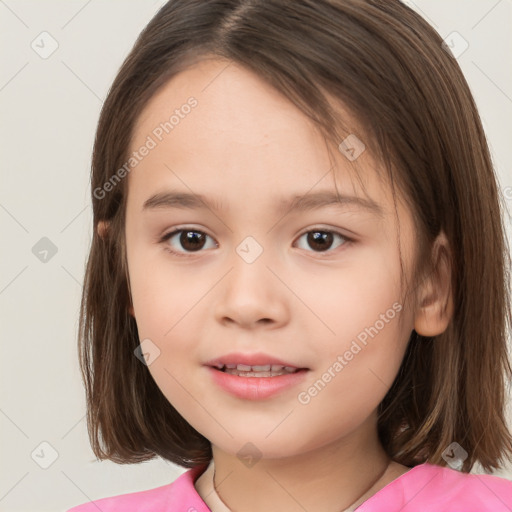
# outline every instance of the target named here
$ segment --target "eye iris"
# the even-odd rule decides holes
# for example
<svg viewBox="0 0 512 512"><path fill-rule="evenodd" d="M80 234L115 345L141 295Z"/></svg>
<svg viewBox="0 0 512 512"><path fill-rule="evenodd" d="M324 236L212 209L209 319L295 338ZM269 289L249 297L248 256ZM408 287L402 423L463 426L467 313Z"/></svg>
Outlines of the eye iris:
<svg viewBox="0 0 512 512"><path fill-rule="evenodd" d="M205 234L203 233L192 231L183 231L180 237L180 242L183 248L194 251L202 248L205 242Z"/></svg>
<svg viewBox="0 0 512 512"><path fill-rule="evenodd" d="M179 238L181 246L187 251L196 251L202 249L205 243L207 235L199 231L183 230ZM308 244L314 249L321 251L325 251L329 249L333 242L334 233L327 231L310 231L307 235Z"/></svg>
<svg viewBox="0 0 512 512"><path fill-rule="evenodd" d="M315 248L315 243L317 249L318 247L321 251L329 248L333 241L333 234L328 232L317 231L313 231L308 234L308 244L313 248Z"/></svg>

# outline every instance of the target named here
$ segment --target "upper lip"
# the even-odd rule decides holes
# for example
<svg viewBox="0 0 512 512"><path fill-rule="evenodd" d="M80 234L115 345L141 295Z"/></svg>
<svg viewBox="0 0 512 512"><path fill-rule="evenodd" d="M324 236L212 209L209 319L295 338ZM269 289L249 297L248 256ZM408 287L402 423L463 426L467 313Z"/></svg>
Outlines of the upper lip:
<svg viewBox="0 0 512 512"><path fill-rule="evenodd" d="M285 367L291 367L300 369L305 368L263 353L243 354L245 353L230 353L225 355L224 355L206 362L205 365L210 366L233 364L241 364L251 366L278 365Z"/></svg>

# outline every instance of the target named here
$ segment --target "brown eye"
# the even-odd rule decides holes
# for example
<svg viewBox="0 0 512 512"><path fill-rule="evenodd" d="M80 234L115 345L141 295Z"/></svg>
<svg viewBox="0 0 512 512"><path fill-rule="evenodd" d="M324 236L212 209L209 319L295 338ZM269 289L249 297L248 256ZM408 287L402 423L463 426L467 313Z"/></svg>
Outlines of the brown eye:
<svg viewBox="0 0 512 512"><path fill-rule="evenodd" d="M186 255L186 253L201 251L207 244L208 239L210 239L209 235L201 231L188 229L182 229L180 230L176 230L164 236L161 242L170 242L166 245L172 246L167 249L175 254ZM215 243L213 243L213 247L215 247ZM176 247L177 245L182 247Z"/></svg>
<svg viewBox="0 0 512 512"><path fill-rule="evenodd" d="M325 252L332 248L332 247L335 242L336 238L341 239L341 242L337 244L334 248L344 245L349 239L334 231L322 230L311 230L303 234L299 239L300 240L306 237L306 245L308 246L316 252Z"/></svg>
<svg viewBox="0 0 512 512"><path fill-rule="evenodd" d="M195 231L182 231L182 232L179 238L180 243L184 249L193 251L200 250L205 245L206 235L203 233Z"/></svg>

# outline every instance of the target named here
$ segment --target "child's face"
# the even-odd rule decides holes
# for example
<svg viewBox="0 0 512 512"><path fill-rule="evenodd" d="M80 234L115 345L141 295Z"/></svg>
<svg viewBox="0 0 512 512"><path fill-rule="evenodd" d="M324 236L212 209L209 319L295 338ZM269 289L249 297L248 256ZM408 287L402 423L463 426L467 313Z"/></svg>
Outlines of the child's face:
<svg viewBox="0 0 512 512"><path fill-rule="evenodd" d="M279 209L280 201L295 196L310 198L321 191L336 192L325 142L305 115L261 80L236 65L220 61L206 61L177 76L151 100L138 122L130 152L147 143L148 153L130 173L126 223L127 256L134 311L141 341L149 338L144 350L158 355L148 368L166 398L196 430L226 452L235 453L250 440L267 458L298 454L354 434L374 432L377 408L397 374L413 324L413 315L400 304L400 259L397 218L390 188L374 173L378 166L365 150L357 160L368 198L362 191L345 154L337 152L336 184L340 194L373 200L381 208L381 215L354 202L301 210ZM294 385L265 398L240 398L218 386L206 362L233 352L266 354L308 370ZM142 208L152 195L171 191L202 195L212 202L210 208L166 206ZM415 232L410 212L399 202L401 255L408 276L415 256ZM205 233L187 241L183 232L159 243L162 237L177 228ZM175 114L169 134L159 126ZM198 105L181 108L193 96ZM329 237L328 230L342 234ZM183 254L174 256L167 248ZM233 377L253 380L261 377Z"/></svg>

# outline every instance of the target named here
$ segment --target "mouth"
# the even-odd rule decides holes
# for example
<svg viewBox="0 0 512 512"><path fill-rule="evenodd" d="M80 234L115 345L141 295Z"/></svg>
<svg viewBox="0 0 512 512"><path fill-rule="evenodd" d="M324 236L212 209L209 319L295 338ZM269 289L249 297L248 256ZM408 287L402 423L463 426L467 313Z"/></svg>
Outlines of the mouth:
<svg viewBox="0 0 512 512"><path fill-rule="evenodd" d="M217 364L210 366L218 371L232 375L243 377L254 377L258 378L271 377L275 377L308 371L308 368L299 368L291 366L285 366L276 364L258 365L232 364L227 364L217 363Z"/></svg>
<svg viewBox="0 0 512 512"><path fill-rule="evenodd" d="M265 364L260 360L257 365L229 362L224 363L218 360L205 365L209 370L213 383L225 392L244 400L265 400L297 387L303 383L309 368L302 368L280 364L285 362L275 360L270 363Z"/></svg>

